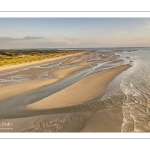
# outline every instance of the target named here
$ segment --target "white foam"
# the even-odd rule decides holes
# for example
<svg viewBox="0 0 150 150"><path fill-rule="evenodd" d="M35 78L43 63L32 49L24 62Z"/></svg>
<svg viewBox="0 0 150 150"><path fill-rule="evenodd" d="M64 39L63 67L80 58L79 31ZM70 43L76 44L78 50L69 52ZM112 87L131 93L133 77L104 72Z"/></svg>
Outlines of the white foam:
<svg viewBox="0 0 150 150"><path fill-rule="evenodd" d="M150 72L148 65L150 59L149 58L149 52L144 51L139 52L133 54L137 56L133 56L129 57L135 62L133 62L133 66L127 71L125 76L123 77L121 81L120 88L127 98L122 102L124 102L122 108L123 116L122 131L126 131L126 127L129 125L130 127L133 120L134 127L133 131L136 132L146 131L150 131L150 127L147 127L148 121L146 118L150 115L149 111L146 111L147 106L149 102L148 103L148 99L145 99L143 95L144 92L142 91L146 91L144 89L148 90L147 88L149 87L148 76L147 76ZM143 120L141 125L139 125L141 121L141 119ZM135 127L135 124L139 124L137 125ZM130 112L130 110L131 110L133 111ZM128 111L129 109L129 112L126 111Z"/></svg>

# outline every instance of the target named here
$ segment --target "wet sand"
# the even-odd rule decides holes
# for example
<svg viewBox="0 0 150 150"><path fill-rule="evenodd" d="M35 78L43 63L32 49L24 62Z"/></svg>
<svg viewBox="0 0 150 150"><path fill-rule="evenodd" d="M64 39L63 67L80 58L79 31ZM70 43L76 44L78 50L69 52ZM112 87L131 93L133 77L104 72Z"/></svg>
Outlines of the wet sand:
<svg viewBox="0 0 150 150"><path fill-rule="evenodd" d="M0 128L0 132L79 132L82 128L84 125L84 123L89 116L91 116L91 113L87 112L82 112L84 113L78 112L80 113L66 113L62 114L46 115L36 116L32 117L22 118L10 119L0 120L0 124L6 124L9 122L10 125L9 128L5 129L6 128Z"/></svg>
<svg viewBox="0 0 150 150"><path fill-rule="evenodd" d="M61 68L49 73L49 75L50 75L55 78L62 79L63 79L73 74L78 71L78 72L82 69L86 68L92 65L93 64L95 63L91 62L87 62L85 63L80 63L79 65L71 67L63 68Z"/></svg>
<svg viewBox="0 0 150 150"><path fill-rule="evenodd" d="M120 132L121 130L122 123L123 119L122 111L122 107L118 106L119 107L114 107L107 109L99 111L94 114L89 119L88 121L87 119L85 126L79 131L82 132Z"/></svg>

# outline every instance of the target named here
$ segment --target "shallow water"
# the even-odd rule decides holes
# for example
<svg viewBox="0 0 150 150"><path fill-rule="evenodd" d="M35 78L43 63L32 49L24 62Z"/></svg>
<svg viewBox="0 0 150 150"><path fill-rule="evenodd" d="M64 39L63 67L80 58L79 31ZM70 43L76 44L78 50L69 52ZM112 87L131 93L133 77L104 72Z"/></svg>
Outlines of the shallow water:
<svg viewBox="0 0 150 150"><path fill-rule="evenodd" d="M127 132L129 131L134 132L139 132L150 131L150 66L149 68L150 62L150 49L144 50L138 50L140 51L130 52L130 54L126 53L123 53L122 56L124 58L129 56L134 62L133 63L134 65L123 78L120 87L124 94L125 94L126 98L124 99L122 109L124 118L123 121L122 127L122 131Z"/></svg>
<svg viewBox="0 0 150 150"><path fill-rule="evenodd" d="M62 59L62 60L54 62L44 64L36 65L29 67L24 68L22 69L18 69L14 71L13 69L13 71L5 72L0 73L0 86L4 86L10 84L18 83L30 80L37 79L48 79L52 77L47 73L49 72L54 68L58 66L67 59ZM33 73L35 72L32 70L36 70L35 69L39 69L40 70L41 68L41 71ZM31 71L32 73L32 74L30 73Z"/></svg>
<svg viewBox="0 0 150 150"><path fill-rule="evenodd" d="M101 101L105 102L109 105L113 105L117 103L113 102L112 104L112 100L114 101L119 98L118 97L118 93L115 92L117 86L122 92L122 97L119 102L122 103L123 122L122 124L121 131L124 132L149 132L150 130L150 66L149 68L150 62L150 48L136 48L132 49L127 47L127 51L121 52L117 52L124 61L124 65L129 63L133 66L115 78L110 84L106 91L103 93L98 97L93 100L97 101ZM138 50L136 51L129 51L131 50Z"/></svg>

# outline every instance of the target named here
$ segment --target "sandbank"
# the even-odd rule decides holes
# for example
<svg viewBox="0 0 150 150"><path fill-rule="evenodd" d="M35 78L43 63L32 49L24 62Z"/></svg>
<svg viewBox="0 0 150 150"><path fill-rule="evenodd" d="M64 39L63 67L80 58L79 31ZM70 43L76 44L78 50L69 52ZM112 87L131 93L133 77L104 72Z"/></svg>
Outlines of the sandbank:
<svg viewBox="0 0 150 150"><path fill-rule="evenodd" d="M36 109L34 110L47 109L56 108L74 105L81 104L90 100L95 97L96 97L102 93L108 86L111 81L118 75L122 72L126 70L131 66L129 65L124 65L122 66L116 67L109 69L93 74L86 77L74 84L61 91L54 94L39 101L29 105L25 106L26 109Z"/></svg>
<svg viewBox="0 0 150 150"><path fill-rule="evenodd" d="M0 102L7 99L33 91L48 85L53 84L70 76L76 72L89 66L93 64L88 62L86 63L81 64L83 65L76 66L65 68L61 68L52 72L51 72L48 74L54 78L47 79L35 80L31 80L19 83L12 84L0 87ZM32 69L32 71L28 70L26 72L28 71L28 74L32 74L40 70L41 69Z"/></svg>
<svg viewBox="0 0 150 150"><path fill-rule="evenodd" d="M25 82L20 83L12 84L5 86L1 86L0 89L0 102L1 102L10 98L20 95L33 91L44 86L52 84L58 82L58 79L51 79L49 80L33 80Z"/></svg>
<svg viewBox="0 0 150 150"><path fill-rule="evenodd" d="M67 68L61 68L50 73L51 77L52 76L54 77L50 79L41 79L29 80L24 82L11 84L10 85L2 86L0 88L0 102L1 102L10 98L27 93L48 85L53 84L71 75L77 71L78 71L89 66L90 64L94 64L92 63L83 63L83 65L77 66L71 66ZM86 57L81 57L82 56L81 53L77 53L79 54L68 55L60 57L50 59L39 61L32 62L30 63L15 65L11 66L3 67L0 68L0 71L5 72L12 70L14 70L27 67L36 65L40 64L44 64L44 63L62 59L62 58L66 58L68 57L71 59L73 55L73 58L77 56L80 57L80 62L81 61ZM33 69L25 70L21 70L19 73L22 74L26 74L30 75L40 73L46 69L43 68L31 68ZM13 73L14 77L16 75L18 75L18 71L17 73ZM5 77L10 76L8 73ZM87 57L87 55L85 56Z"/></svg>

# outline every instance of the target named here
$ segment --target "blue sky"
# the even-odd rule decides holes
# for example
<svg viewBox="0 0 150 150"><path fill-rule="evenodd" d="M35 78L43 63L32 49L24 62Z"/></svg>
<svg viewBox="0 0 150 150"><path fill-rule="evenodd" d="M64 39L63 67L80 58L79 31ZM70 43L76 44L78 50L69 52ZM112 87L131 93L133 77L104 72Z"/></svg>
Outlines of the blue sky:
<svg viewBox="0 0 150 150"><path fill-rule="evenodd" d="M0 18L0 49L23 48L70 48L91 47L113 47L136 46L150 46L150 18Z"/></svg>

